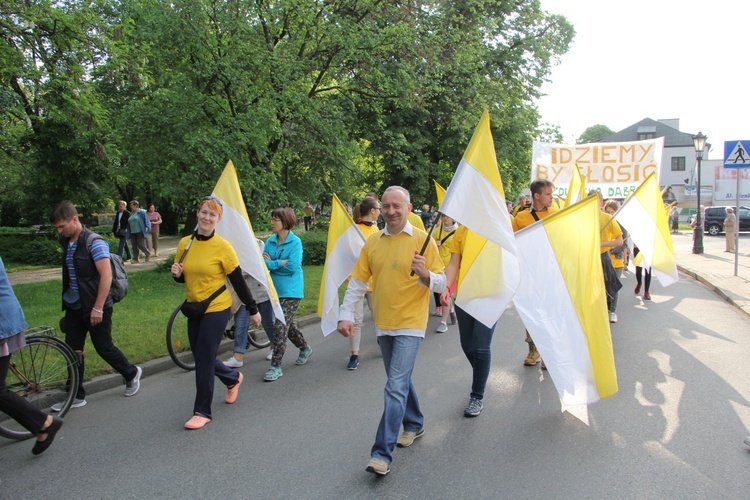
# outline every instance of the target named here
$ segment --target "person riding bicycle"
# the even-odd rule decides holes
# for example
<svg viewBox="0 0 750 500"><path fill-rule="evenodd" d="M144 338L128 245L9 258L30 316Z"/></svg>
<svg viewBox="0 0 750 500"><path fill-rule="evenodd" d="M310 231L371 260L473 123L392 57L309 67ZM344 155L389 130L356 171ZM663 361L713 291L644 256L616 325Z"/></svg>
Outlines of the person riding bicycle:
<svg viewBox="0 0 750 500"><path fill-rule="evenodd" d="M230 368L238 368L244 365L244 355L248 342L248 329L250 322L250 318L247 308L243 307L236 293L232 293L233 302L232 307L235 322L233 355L223 363ZM249 274L243 271L242 275L256 302L261 316L263 328L269 339L273 338L275 321L275 316L269 294L265 286ZM262 254L264 248L264 241L256 239Z"/></svg>

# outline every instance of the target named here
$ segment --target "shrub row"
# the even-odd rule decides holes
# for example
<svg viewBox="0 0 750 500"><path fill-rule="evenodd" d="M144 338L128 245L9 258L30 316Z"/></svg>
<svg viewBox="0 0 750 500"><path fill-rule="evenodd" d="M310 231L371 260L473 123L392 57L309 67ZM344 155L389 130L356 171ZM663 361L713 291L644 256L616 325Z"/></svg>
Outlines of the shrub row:
<svg viewBox="0 0 750 500"><path fill-rule="evenodd" d="M327 238L327 232L322 230L311 230L313 231L306 232L302 231L296 234L300 237L303 247L303 266L312 265L322 265L325 263Z"/></svg>
<svg viewBox="0 0 750 500"><path fill-rule="evenodd" d="M0 255L4 262L12 262L18 264L50 266L59 266L61 262L61 249L56 233L37 233L35 234L5 234L0 237ZM112 238L100 233L109 244L111 252L116 253L120 241L116 238Z"/></svg>
<svg viewBox="0 0 750 500"><path fill-rule="evenodd" d="M57 240L46 235L5 235L0 238L0 254L4 262L9 262L32 265L46 265L53 266L60 265L61 261L61 251L60 246Z"/></svg>

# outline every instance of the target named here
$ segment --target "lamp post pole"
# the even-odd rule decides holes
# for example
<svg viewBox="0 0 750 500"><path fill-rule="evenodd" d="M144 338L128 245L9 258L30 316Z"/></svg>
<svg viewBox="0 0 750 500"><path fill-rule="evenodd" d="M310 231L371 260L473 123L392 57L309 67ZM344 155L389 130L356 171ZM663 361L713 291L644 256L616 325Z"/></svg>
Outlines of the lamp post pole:
<svg viewBox="0 0 750 500"><path fill-rule="evenodd" d="M701 196L701 162L707 138L708 137L699 132L697 135L692 137L694 144L696 154L697 166L697 202L696 223L694 229L694 237L692 253L696 254L700 254L704 253L703 239L704 231L704 224L701 211L700 194Z"/></svg>

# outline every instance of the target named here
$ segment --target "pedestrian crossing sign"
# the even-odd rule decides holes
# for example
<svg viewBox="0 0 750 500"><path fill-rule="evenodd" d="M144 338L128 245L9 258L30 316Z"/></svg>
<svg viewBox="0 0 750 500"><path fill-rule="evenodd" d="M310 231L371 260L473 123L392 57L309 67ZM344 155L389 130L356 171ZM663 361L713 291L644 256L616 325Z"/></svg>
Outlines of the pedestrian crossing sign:
<svg viewBox="0 0 750 500"><path fill-rule="evenodd" d="M733 141L725 141L724 146L724 168L750 168L750 153L747 151L750 146L750 140L737 140Z"/></svg>

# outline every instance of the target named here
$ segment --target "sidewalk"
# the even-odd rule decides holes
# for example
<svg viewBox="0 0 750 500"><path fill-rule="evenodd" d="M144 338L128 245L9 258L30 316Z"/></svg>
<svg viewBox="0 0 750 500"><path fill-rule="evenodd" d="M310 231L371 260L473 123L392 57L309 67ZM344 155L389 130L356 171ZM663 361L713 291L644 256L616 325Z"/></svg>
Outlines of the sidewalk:
<svg viewBox="0 0 750 500"><path fill-rule="evenodd" d="M725 246L725 238L723 234L716 237L704 235L704 254L692 254L693 234L685 230L672 235L678 269L682 273L692 277L701 282L720 296L746 314L750 315L750 234L741 232L738 243L738 259L737 276L735 276L735 255L724 252Z"/></svg>

